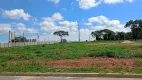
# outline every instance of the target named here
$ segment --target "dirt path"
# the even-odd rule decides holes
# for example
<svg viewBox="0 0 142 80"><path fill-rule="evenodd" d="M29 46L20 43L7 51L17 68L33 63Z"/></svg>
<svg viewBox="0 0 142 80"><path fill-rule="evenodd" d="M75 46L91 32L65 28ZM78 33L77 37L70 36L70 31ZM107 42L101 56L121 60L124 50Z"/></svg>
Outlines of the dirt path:
<svg viewBox="0 0 142 80"><path fill-rule="evenodd" d="M68 60L60 60L51 62L51 64L53 67L64 68L87 68L91 67L102 68L110 68L119 67L128 68L130 69L136 67L134 68L138 67L142 67L142 65L136 65L136 59L126 59L112 58L83 58L79 59L75 59L71 60L72 59Z"/></svg>

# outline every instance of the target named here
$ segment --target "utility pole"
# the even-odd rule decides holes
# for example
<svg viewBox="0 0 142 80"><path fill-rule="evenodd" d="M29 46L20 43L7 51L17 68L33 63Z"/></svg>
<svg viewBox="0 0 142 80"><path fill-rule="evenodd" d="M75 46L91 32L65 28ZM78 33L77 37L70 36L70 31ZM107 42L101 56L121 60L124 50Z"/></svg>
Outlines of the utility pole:
<svg viewBox="0 0 142 80"><path fill-rule="evenodd" d="M78 27L78 33L79 43L80 41L80 26L78 22L77 21Z"/></svg>
<svg viewBox="0 0 142 80"><path fill-rule="evenodd" d="M7 43L11 43L11 31L9 31L9 42Z"/></svg>
<svg viewBox="0 0 142 80"><path fill-rule="evenodd" d="M37 45L39 41L39 34L37 32Z"/></svg>
<svg viewBox="0 0 142 80"><path fill-rule="evenodd" d="M23 31L23 33L24 43L24 47L25 45L25 35Z"/></svg>

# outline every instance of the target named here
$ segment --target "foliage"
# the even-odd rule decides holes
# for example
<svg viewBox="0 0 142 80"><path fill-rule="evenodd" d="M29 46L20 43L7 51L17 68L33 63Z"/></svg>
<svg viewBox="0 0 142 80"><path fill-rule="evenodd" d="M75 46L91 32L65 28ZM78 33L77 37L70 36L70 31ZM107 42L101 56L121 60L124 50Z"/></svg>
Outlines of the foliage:
<svg viewBox="0 0 142 80"><path fill-rule="evenodd" d="M129 21L125 24L125 28L129 27L131 30L133 39L137 40L138 37L142 31L142 20L134 20L136 21L131 20Z"/></svg>
<svg viewBox="0 0 142 80"><path fill-rule="evenodd" d="M90 34L94 37L96 37L96 40L114 40L115 34L114 32L108 29L103 29L105 30L101 30L93 32Z"/></svg>
<svg viewBox="0 0 142 80"><path fill-rule="evenodd" d="M64 36L69 36L68 32L62 31L57 31L52 34L59 36L61 40L61 44L64 40L63 39Z"/></svg>
<svg viewBox="0 0 142 80"><path fill-rule="evenodd" d="M108 29L103 29L105 30L98 30L94 32L91 33L92 37L96 38L96 40L128 40L132 39L132 33L130 32L124 33L126 32L114 32Z"/></svg>
<svg viewBox="0 0 142 80"><path fill-rule="evenodd" d="M16 38L11 41L14 42L31 42L29 41L33 42L36 42L38 40L34 39L27 39L26 37L20 36L18 37L14 37Z"/></svg>
<svg viewBox="0 0 142 80"><path fill-rule="evenodd" d="M14 37L16 38L12 40L13 43L15 39L15 42L24 42L25 41L26 43L27 39L24 37L20 36L18 37Z"/></svg>

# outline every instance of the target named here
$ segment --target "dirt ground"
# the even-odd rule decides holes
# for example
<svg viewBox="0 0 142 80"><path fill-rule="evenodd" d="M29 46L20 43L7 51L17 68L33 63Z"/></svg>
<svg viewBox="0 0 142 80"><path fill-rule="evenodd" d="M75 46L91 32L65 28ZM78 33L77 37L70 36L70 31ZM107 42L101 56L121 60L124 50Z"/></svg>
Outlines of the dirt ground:
<svg viewBox="0 0 142 80"><path fill-rule="evenodd" d="M126 59L112 58L79 58L81 59L76 59L70 60L72 59L68 60L64 60L52 61L51 64L53 67L64 68L87 68L91 67L90 68L94 67L99 68L110 68L121 67L131 69L131 68L142 67L142 66L137 66L136 63L136 59Z"/></svg>

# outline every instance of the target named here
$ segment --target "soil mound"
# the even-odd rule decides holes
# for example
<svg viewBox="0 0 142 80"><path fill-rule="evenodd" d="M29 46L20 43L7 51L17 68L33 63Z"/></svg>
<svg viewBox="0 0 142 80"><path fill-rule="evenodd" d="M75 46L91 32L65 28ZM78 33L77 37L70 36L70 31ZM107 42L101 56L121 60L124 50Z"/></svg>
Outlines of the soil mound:
<svg viewBox="0 0 142 80"><path fill-rule="evenodd" d="M138 44L136 42L128 41L130 40L125 40L125 41L121 43L126 44Z"/></svg>

